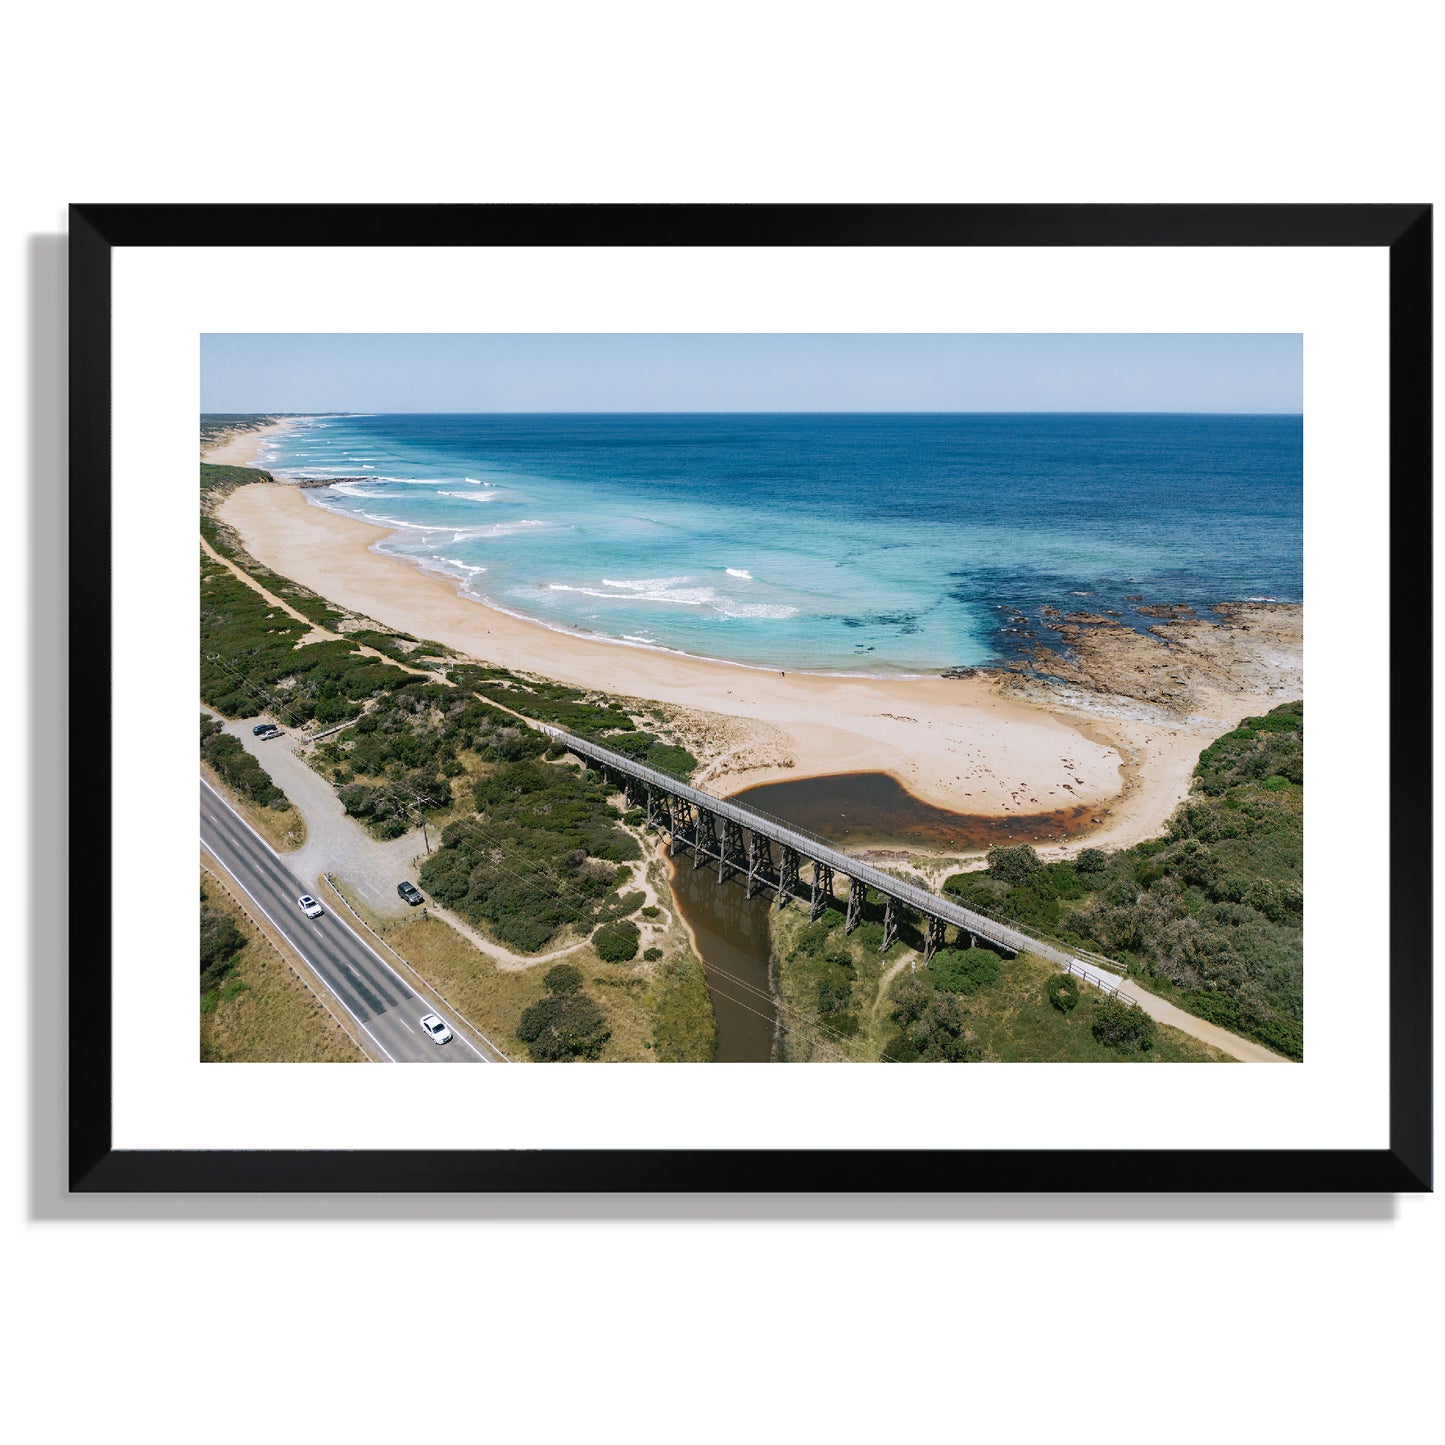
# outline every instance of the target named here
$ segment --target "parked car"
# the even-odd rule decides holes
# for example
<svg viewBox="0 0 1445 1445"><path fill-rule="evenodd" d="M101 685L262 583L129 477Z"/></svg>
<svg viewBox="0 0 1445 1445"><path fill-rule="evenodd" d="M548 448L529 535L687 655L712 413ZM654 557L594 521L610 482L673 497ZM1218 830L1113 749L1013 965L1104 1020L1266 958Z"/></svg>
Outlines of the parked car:
<svg viewBox="0 0 1445 1445"><path fill-rule="evenodd" d="M450 1041L453 1037L452 1032L442 1019L433 1013L422 1017L420 1021L422 1027L437 1045L441 1045Z"/></svg>
<svg viewBox="0 0 1445 1445"><path fill-rule="evenodd" d="M278 726L273 723L264 723L253 727L253 735L258 737L279 731Z"/></svg>
<svg viewBox="0 0 1445 1445"><path fill-rule="evenodd" d="M397 891L404 901L413 906L420 904L424 901L423 894L409 879L398 884Z"/></svg>
<svg viewBox="0 0 1445 1445"><path fill-rule="evenodd" d="M322 916L324 911L321 905L312 896L303 894L298 898L298 903L302 910L308 917L315 918Z"/></svg>

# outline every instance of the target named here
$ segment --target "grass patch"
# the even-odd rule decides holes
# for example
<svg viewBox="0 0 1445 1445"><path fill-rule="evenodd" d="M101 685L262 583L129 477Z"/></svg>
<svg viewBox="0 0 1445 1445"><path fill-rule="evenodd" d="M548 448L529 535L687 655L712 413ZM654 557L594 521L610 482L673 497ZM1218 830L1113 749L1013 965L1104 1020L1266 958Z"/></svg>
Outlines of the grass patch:
<svg viewBox="0 0 1445 1445"><path fill-rule="evenodd" d="M260 806L236 793L214 769L208 766L202 759L200 772L278 852L290 852L300 848L306 841L305 823L298 809L289 805L281 810L266 806Z"/></svg>

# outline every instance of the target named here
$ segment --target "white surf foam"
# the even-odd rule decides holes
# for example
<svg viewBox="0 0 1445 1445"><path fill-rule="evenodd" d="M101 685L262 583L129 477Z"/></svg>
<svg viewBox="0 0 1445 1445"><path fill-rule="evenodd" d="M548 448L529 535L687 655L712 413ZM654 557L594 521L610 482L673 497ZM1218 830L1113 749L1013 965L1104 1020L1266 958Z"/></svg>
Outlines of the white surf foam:
<svg viewBox="0 0 1445 1445"><path fill-rule="evenodd" d="M371 490L374 484L369 480L360 482L341 481L330 484L327 490L336 495L372 500L389 499L403 499L406 494Z"/></svg>
<svg viewBox="0 0 1445 1445"><path fill-rule="evenodd" d="M747 618L765 620L781 620L797 615L797 608L781 604L756 604L738 603L706 586L685 586L693 580L687 576L665 578L628 580L602 579L602 586L612 590L569 584L548 583L548 590L574 593L602 599L658 603L711 609L724 619Z"/></svg>
<svg viewBox="0 0 1445 1445"><path fill-rule="evenodd" d="M496 538L508 536L527 530L549 526L549 522L538 520L519 520L514 522L496 524L462 529L455 532L452 538L453 542L482 538Z"/></svg>
<svg viewBox="0 0 1445 1445"><path fill-rule="evenodd" d="M743 569L727 568L725 573L732 577L744 580L753 580L752 575L749 571Z"/></svg>

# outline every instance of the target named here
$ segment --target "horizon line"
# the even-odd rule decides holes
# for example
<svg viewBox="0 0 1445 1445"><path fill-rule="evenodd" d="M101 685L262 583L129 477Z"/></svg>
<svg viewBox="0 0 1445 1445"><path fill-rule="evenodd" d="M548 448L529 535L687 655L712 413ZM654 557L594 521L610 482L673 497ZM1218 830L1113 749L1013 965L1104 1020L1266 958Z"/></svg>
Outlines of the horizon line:
<svg viewBox="0 0 1445 1445"><path fill-rule="evenodd" d="M509 410L434 411L414 408L393 409L292 411L277 408L213 409L199 411L201 417L222 415L296 417L357 417L390 415L481 416L782 416L794 415L809 416L964 416L1042 415L1065 416L1123 415L1148 416L1303 416L1303 409L1293 410L1262 409L1248 410L1095 408L1087 409L1046 409L1020 408L894 409L846 408L840 409L792 408L776 410L705 408L675 408L640 410L627 408L585 409L516 408Z"/></svg>

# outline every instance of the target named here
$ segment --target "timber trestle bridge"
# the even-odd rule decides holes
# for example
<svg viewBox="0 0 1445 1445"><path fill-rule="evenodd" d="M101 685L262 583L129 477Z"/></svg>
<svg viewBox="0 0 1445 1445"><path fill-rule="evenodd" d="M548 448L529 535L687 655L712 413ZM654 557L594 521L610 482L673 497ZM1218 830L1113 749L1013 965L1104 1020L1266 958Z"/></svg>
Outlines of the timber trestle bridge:
<svg viewBox="0 0 1445 1445"><path fill-rule="evenodd" d="M921 918L925 960L945 944L947 927L955 928L957 947L984 945L1010 956L1026 950L1080 975L1080 960L1058 948L1035 939L1003 922L957 904L836 850L821 838L746 805L710 795L600 745L544 724L539 729L578 757L616 778L631 803L645 807L648 824L668 835L670 854L691 850L694 868L715 865L720 882L733 875L744 881L747 896L770 893L779 909L794 897L808 900L810 918L817 919L834 899L835 877L848 883L845 932L859 926L870 889L884 901L882 952L896 941L906 912ZM809 874L806 885L801 877L805 866Z"/></svg>

